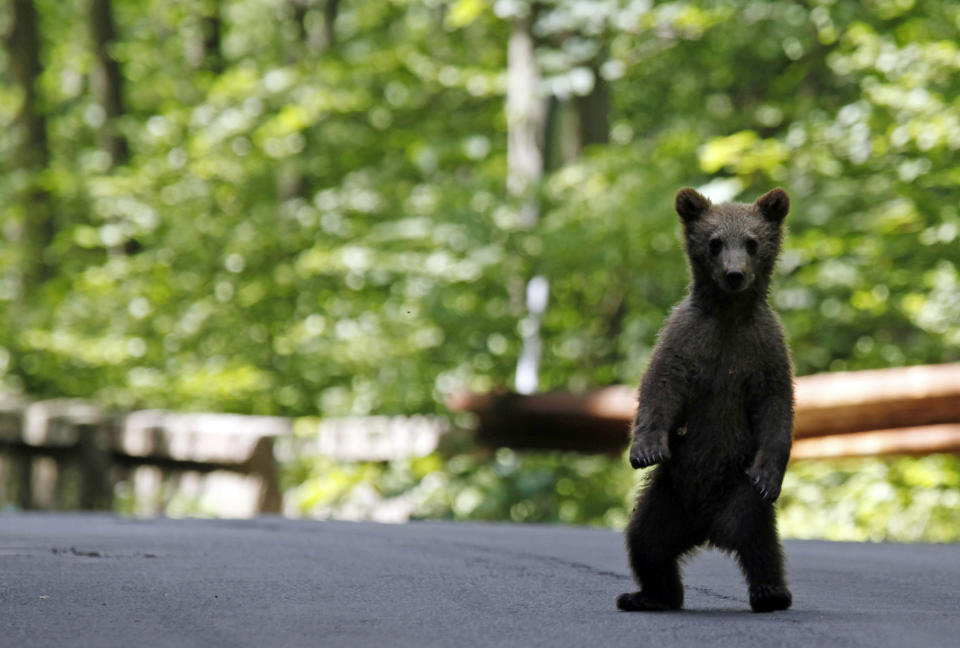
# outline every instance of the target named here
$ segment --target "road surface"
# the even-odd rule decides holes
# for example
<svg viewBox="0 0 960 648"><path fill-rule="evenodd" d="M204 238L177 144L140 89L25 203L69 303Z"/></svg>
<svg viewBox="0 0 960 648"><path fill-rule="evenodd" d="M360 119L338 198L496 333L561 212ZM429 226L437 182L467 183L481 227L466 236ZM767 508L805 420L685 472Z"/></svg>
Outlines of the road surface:
<svg viewBox="0 0 960 648"><path fill-rule="evenodd" d="M177 646L279 647L286 646L604 646L796 646L931 647L960 645L960 545L853 544L795 540L785 543L794 609L770 614L751 614L743 581L732 560L712 550L691 558L685 571L686 610L666 613L626 613L615 610L616 595L632 588L620 535L610 531L565 527L442 523L380 524L298 521L270 517L247 521L135 520L102 515L62 514L0 514L0 646Z"/></svg>

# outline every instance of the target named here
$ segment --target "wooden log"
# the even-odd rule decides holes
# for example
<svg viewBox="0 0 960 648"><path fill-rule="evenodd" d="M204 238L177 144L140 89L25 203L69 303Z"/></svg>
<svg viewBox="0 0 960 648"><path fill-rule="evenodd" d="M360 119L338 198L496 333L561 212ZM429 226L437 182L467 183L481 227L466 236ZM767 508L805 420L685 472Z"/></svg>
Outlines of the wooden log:
<svg viewBox="0 0 960 648"><path fill-rule="evenodd" d="M615 454L623 450L628 439L629 429L628 422L636 408L635 391L627 387L615 386L580 395L556 392L530 395L521 395L509 392L478 394L462 391L451 395L446 404L454 411L471 411L479 416L475 440L482 445L523 449L557 450Z"/></svg>
<svg viewBox="0 0 960 648"><path fill-rule="evenodd" d="M791 461L814 459L868 456L903 455L922 455L947 452L960 452L960 423L934 425L869 431L801 439L795 441L790 457Z"/></svg>
<svg viewBox="0 0 960 648"><path fill-rule="evenodd" d="M960 422L960 363L820 374L796 378L796 413L794 437L798 439L865 431ZM636 410L636 389L624 386L613 386L582 394L556 392L523 396L507 392L479 394L462 391L451 394L446 403L452 411L470 411L479 415L478 442L520 448L548 448L589 452L619 452L628 442L628 424Z"/></svg>
<svg viewBox="0 0 960 648"><path fill-rule="evenodd" d="M862 371L819 374L797 378L797 404L794 435L797 439L850 432L955 422L960 421L960 363Z"/></svg>
<svg viewBox="0 0 960 648"><path fill-rule="evenodd" d="M481 414L497 409L510 409L528 415L554 415L582 417L621 421L628 421L632 418L637 406L637 390L626 386L612 386L578 394L564 392L549 392L530 395L526 396L504 391L479 394L463 390L452 392L445 402L451 411L469 411Z"/></svg>

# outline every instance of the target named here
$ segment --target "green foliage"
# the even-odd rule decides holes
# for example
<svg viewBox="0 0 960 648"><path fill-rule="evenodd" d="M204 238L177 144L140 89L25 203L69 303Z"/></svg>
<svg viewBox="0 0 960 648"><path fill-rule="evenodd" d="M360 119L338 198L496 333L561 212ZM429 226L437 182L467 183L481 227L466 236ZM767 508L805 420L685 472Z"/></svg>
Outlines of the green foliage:
<svg viewBox="0 0 960 648"><path fill-rule="evenodd" d="M635 473L623 458L560 453L521 453L502 448L494 453L460 452L450 455L435 453L422 458L386 463L341 463L325 460L287 464L284 476L295 488L288 493L300 514L352 518L440 518L460 520L497 520L583 524L622 529L628 518L636 485L643 481L643 473ZM960 542L960 458L948 455L932 455L924 458L860 459L797 462L789 467L778 505L780 533L787 538L815 538L847 541Z"/></svg>
<svg viewBox="0 0 960 648"><path fill-rule="evenodd" d="M44 96L52 153L49 169L9 169L0 179L5 316L0 342L5 384L35 395L89 396L120 407L157 406L295 415L442 411L442 396L452 388L508 386L519 350L524 281L535 272L548 276L552 290L544 325L543 388L577 388L638 380L665 312L682 294L686 276L671 205L677 187L692 184L727 197L750 200L774 184L786 185L793 199L791 226L774 298L788 328L799 373L957 360L960 356L960 225L955 148L960 145L960 113L956 109L958 13L942 3L640 2L586 3L563 0L538 5L534 25L544 89L566 106L604 77L610 92L610 141L559 161L542 182L539 223L528 229L504 189L506 44L514 16L533 15L530 3L422 2L340 2L332 44L316 44L324 19L317 4L298 20L292 4L278 0L233 0L190 5L169 0L114 0L119 37L113 52L126 76L126 114L117 125L133 150L129 163L113 168L96 142L103 115L88 84L92 64L83 2L40 2ZM24 187L43 186L56 213L56 235L39 251L17 237L30 205ZM197 54L205 18L220 7L222 67L212 68ZM39 285L20 285L18 267L32 254L50 261L54 274ZM19 105L16 88L0 89L0 119L10 124ZM10 136L0 138L0 153L14 145Z"/></svg>
<svg viewBox="0 0 960 648"><path fill-rule="evenodd" d="M781 531L789 537L857 541L871 540L954 542L960 540L960 459L950 455L933 455L922 458L879 459L851 459L835 461L803 461L790 466L785 479L779 519Z"/></svg>
<svg viewBox="0 0 960 648"><path fill-rule="evenodd" d="M222 2L226 67L219 76L190 63L188 55L200 16L179 2L114 2L122 32L116 53L128 77L130 114L122 124L135 152L129 165L110 170L95 145L96 107L83 91L89 56L77 56L85 45L81 2L62 15L50 8L44 17L56 151L50 174L60 215L57 234L46 253L58 258L57 276L31 292L0 343L10 354L5 382L31 394L91 396L121 407L154 406L285 414L431 410L438 408L438 388L470 381L473 363L485 368L479 387L489 383L487 340L493 331L509 332L515 319L501 295L508 267L506 235L489 220L503 178L503 135L497 119L502 103L497 72L502 66L501 23L475 19L466 35L444 29L440 13L422 4L346 3L337 20L343 43L321 55L290 35L289 6L268 1ZM17 222L16 201L4 200L6 223ZM456 116L456 125L428 117L432 112ZM0 182L0 198L15 194L12 182Z"/></svg>
<svg viewBox="0 0 960 648"><path fill-rule="evenodd" d="M555 522L621 527L626 523L627 493L620 485L628 483L630 467L602 456L589 456L573 453L518 453L502 447L495 452L463 452L450 456L435 453L421 458L388 462L340 463L323 459L310 461L307 466L287 466L288 483L298 484L289 494L301 514L328 517L377 517L382 515L417 518L528 522Z"/></svg>

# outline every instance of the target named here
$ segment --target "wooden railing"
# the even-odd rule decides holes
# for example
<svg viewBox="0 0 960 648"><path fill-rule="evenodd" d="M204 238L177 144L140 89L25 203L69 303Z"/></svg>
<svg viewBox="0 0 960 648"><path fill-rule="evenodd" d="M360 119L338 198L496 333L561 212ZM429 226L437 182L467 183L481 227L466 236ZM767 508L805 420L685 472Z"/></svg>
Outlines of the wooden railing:
<svg viewBox="0 0 960 648"><path fill-rule="evenodd" d="M792 459L903 454L923 454L960 451L960 363L850 372L837 372L796 378L796 411ZM582 394L550 393L526 396L510 393L475 394L461 390L447 399L450 410L474 412L479 417L477 439L487 445L611 453L621 453L628 442L628 428L637 404L635 387L614 386Z"/></svg>
<svg viewBox="0 0 960 648"><path fill-rule="evenodd" d="M279 461L306 460L319 457L344 461L381 461L430 454L450 426L445 418L433 416L376 416L318 419L301 419L216 413L182 413L149 409L127 413L109 412L88 401L60 399L35 402L0 393L0 508L11 505L24 509L120 509L141 514L208 514L223 517L246 517L257 514L282 512L282 497L278 477Z"/></svg>
<svg viewBox="0 0 960 648"><path fill-rule="evenodd" d="M182 496L184 479L195 485L185 488L199 499L205 490L218 488L225 494L218 499L217 513L238 516L280 511L281 498L274 455L274 440L290 432L291 421L276 417L258 417L223 414L189 414L152 410L116 415L84 400L53 400L30 402L14 397L0 395L0 502L8 502L25 509L112 509L116 484L127 483L130 489L149 491L156 503L142 513L165 513L164 490ZM188 476L213 476L201 482Z"/></svg>
<svg viewBox="0 0 960 648"><path fill-rule="evenodd" d="M440 417L374 417L301 421L294 435L294 419L203 413L193 414L151 410L122 414L108 412L89 402L77 400L28 401L0 394L0 506L8 502L25 509L114 509L121 489L147 514L169 513L172 498L203 498L213 489L216 500L208 512L223 516L244 516L282 510L277 458L321 456L345 460L386 460L403 456L418 456L433 451L447 428ZM960 452L960 363L798 377L793 459L947 452ZM472 411L478 415L476 441L483 445L618 454L627 447L629 422L636 408L635 388L615 386L583 394L549 393L527 396L509 393L475 394L463 391L451 396L448 405L454 411Z"/></svg>

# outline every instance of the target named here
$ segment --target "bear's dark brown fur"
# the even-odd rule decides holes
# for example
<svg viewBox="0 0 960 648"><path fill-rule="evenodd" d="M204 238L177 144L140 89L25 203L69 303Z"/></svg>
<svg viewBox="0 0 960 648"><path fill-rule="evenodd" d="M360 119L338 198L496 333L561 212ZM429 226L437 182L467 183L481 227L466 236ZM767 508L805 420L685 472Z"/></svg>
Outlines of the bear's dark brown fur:
<svg viewBox="0 0 960 648"><path fill-rule="evenodd" d="M785 582L782 550L778 538L773 503L779 495L791 445L793 414L792 365L780 322L767 303L770 279L781 245L783 221L789 209L789 198L782 189L773 189L752 204L728 203L716 205L689 187L676 194L676 209L683 224L686 250L693 276L688 296L674 308L660 334L653 356L640 388L638 409L633 423L630 461L635 469L658 464L640 496L626 532L629 560L641 590L621 595L616 603L621 610L665 610L681 608L684 599L678 561L695 547L707 542L736 556L748 582L751 608L756 612L787 609L792 601Z"/></svg>

